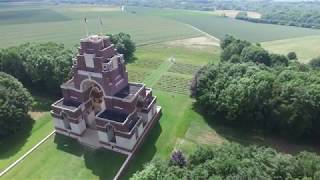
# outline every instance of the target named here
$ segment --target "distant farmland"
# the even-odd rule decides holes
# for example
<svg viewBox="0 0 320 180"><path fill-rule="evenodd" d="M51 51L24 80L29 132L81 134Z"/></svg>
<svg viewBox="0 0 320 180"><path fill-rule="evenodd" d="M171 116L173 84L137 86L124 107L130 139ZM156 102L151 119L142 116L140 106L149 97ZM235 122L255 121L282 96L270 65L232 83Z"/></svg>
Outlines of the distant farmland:
<svg viewBox="0 0 320 180"><path fill-rule="evenodd" d="M279 40L267 42L262 43L262 46L267 49L275 53L286 54L292 51L296 52L298 57L301 62L307 62L313 58L319 56L320 56L320 36L307 36L305 37L293 38L291 39Z"/></svg>
<svg viewBox="0 0 320 180"><path fill-rule="evenodd" d="M46 6L45 9L34 9L35 12L26 10L22 5L21 7L8 8L9 10L0 11L0 31L1 35L0 40L0 48L17 45L26 42L45 42L52 41L62 43L70 47L76 44L80 38L85 37L84 17L88 18L88 28L90 34L105 33L112 33L125 32L131 34L137 44L147 44L171 40L200 36L200 33L182 23L161 17L149 16L141 16L129 13L123 13L116 11L112 11L108 8L105 8L105 12L100 6L96 12L94 7L86 7L88 11L84 11L85 7L53 6ZM19 15L19 12L28 16L29 16L37 12L40 15L32 22L26 20L26 17ZM9 19L5 18L1 19L1 15L3 18L7 12L8 17L13 11L16 14ZM100 30L98 17L101 17L103 23L102 30ZM46 9L50 9L47 13Z"/></svg>
<svg viewBox="0 0 320 180"><path fill-rule="evenodd" d="M320 30L314 30L305 28L301 28L285 26L266 24L260 24L241 21L229 18L220 17L201 13L203 14L177 14L168 16L174 19L191 25L200 29L216 37L222 39L227 33L241 39L244 39L253 42L260 42L276 40L291 38L314 35L320 35Z"/></svg>
<svg viewBox="0 0 320 180"><path fill-rule="evenodd" d="M0 31L1 35L0 40L0 48L17 45L26 42L43 42L52 41L62 43L69 47L78 43L78 39L85 36L84 17L88 18L89 33L116 33L122 31L131 34L138 45L147 44L151 44L166 41L201 36L201 33L185 24L189 24L198 28L212 35L221 39L227 34L231 34L239 38L248 40L254 42L261 42L315 35L320 35L320 31L318 30L263 24L258 24L236 20L228 18L219 17L206 12L177 10L130 7L126 13L119 12L118 7L81 5L73 6L69 5L49 6L6 6L6 8L0 8ZM100 30L98 17L101 17L103 22L102 30Z"/></svg>
<svg viewBox="0 0 320 180"><path fill-rule="evenodd" d="M23 10L25 9L21 9L19 10L1 10L0 13L0 23L1 25L10 24L24 24L40 22L45 22L64 21L69 20L71 19L67 17L50 9L29 9Z"/></svg>

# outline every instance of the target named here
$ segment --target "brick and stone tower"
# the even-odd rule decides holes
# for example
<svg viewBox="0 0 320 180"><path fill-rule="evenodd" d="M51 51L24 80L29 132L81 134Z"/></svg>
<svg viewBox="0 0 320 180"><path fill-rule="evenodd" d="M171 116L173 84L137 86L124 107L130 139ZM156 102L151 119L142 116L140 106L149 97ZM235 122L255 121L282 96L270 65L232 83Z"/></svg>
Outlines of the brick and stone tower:
<svg viewBox="0 0 320 180"><path fill-rule="evenodd" d="M128 83L128 74L124 62L123 55L118 53L108 36L98 36L94 35L81 40L77 55L73 62L72 73L73 71L73 78L67 82L61 85L63 98L53 104L51 113L54 121L56 132L65 135L78 139L82 143L95 148L102 147L125 153L134 151L155 122L159 119L161 112L161 108L156 105L156 98L152 94L152 89L146 88L144 84L132 83Z"/></svg>

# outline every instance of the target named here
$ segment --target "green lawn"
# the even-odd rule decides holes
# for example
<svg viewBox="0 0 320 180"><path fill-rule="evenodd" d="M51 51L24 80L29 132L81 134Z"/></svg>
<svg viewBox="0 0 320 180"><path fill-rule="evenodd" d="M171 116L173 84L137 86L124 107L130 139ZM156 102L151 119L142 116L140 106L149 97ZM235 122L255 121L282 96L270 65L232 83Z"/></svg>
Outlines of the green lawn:
<svg viewBox="0 0 320 180"><path fill-rule="evenodd" d="M126 156L113 152L105 150L94 151L86 150L76 141L63 136L55 135L37 149L21 163L19 164L3 177L3 179L18 180L24 179L28 180L39 179L44 179L48 180L53 179L81 179L85 180L92 179L112 179L125 160Z"/></svg>
<svg viewBox="0 0 320 180"><path fill-rule="evenodd" d="M265 42L262 43L262 46L268 50L273 52L287 55L290 52L296 52L298 57L301 62L307 62L312 58L320 56L320 36L305 36L307 37L294 38L290 39L280 40Z"/></svg>
<svg viewBox="0 0 320 180"><path fill-rule="evenodd" d="M25 131L20 132L14 136L11 137L4 140L5 141L0 141L0 171L4 169L19 158L36 144L49 134L49 133L53 131L53 125L51 121L51 117L49 113L45 113L45 114L38 119L37 119L33 122L32 127L25 127Z"/></svg>

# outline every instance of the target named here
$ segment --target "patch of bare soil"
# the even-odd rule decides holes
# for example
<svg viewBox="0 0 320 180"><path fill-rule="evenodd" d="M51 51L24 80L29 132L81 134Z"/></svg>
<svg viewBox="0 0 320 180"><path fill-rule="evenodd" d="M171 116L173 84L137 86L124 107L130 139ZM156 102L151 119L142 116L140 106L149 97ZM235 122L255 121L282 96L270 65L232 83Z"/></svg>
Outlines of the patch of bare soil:
<svg viewBox="0 0 320 180"><path fill-rule="evenodd" d="M236 17L238 14L239 13L244 11L232 10L217 10L212 13L219 16L226 16L230 18L236 18ZM251 11L245 11L247 12L247 16L251 18L260 19L262 15L260 13Z"/></svg>
<svg viewBox="0 0 320 180"><path fill-rule="evenodd" d="M214 39L210 37L206 36L202 36L200 37L190 38L186 39L178 40L167 42L168 45L175 46L180 46L196 48L204 48L212 46L219 46L220 41L218 39Z"/></svg>
<svg viewBox="0 0 320 180"><path fill-rule="evenodd" d="M29 112L28 114L30 115L32 119L36 120L40 118L42 115L43 117L44 112Z"/></svg>
<svg viewBox="0 0 320 180"><path fill-rule="evenodd" d="M200 134L199 135L196 140L196 142L198 142L202 144L210 145L215 144L221 144L226 142L226 139L215 132L213 131L206 131L208 132L204 132Z"/></svg>
<svg viewBox="0 0 320 180"><path fill-rule="evenodd" d="M278 151L291 154L296 154L302 151L308 151L318 153L320 152L320 149L319 145L313 144L315 145L309 144L304 144L292 142L290 142L287 140L282 138L276 137L266 137L262 142L261 140L261 144L264 145L271 147L278 150Z"/></svg>
<svg viewBox="0 0 320 180"><path fill-rule="evenodd" d="M76 6L74 7L68 7L68 10L76 12L105 12L116 11L120 11L120 7L114 6Z"/></svg>
<svg viewBox="0 0 320 180"><path fill-rule="evenodd" d="M250 18L260 19L262 15L261 14L257 12L247 11L247 16Z"/></svg>

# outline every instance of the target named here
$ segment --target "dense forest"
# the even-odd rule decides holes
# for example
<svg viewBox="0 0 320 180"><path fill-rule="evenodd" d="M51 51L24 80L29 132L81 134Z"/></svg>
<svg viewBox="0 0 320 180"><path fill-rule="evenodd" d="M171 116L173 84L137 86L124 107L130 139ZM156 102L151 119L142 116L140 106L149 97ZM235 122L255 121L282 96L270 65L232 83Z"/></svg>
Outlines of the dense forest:
<svg viewBox="0 0 320 180"><path fill-rule="evenodd" d="M44 91L48 93L56 94L60 92L60 84L66 80L67 80L72 64L72 58L73 54L71 50L64 47L64 45L50 42L48 43L28 43L24 44L14 47L7 48L0 51L0 70L13 76L23 83L25 87L39 90Z"/></svg>
<svg viewBox="0 0 320 180"><path fill-rule="evenodd" d="M301 64L293 58L292 52L289 56L291 60L286 56L270 53L257 45L228 36L220 43L223 50L221 54L221 63L217 64L210 64L202 68L196 75L191 88L192 94L196 99L196 103L203 113L211 119L220 119L221 122L233 126L253 129L257 129L288 136L292 138L313 137L315 138L319 136L320 122L320 85L319 59L317 58L311 61L310 65ZM211 118L215 116L219 116L219 118Z"/></svg>
<svg viewBox="0 0 320 180"><path fill-rule="evenodd" d="M251 18L247 16L247 13L239 13L236 18L241 20L245 20L253 22L262 23L276 24L283 25L303 27L310 28L320 28L320 11L319 13L320 6L320 2L289 2L291 3L285 2L263 2L259 3L253 4L250 3L246 5L235 7L235 9L239 10L248 11L246 10L252 11L256 11L262 14L261 18Z"/></svg>
<svg viewBox="0 0 320 180"><path fill-rule="evenodd" d="M136 173L131 179L134 180L160 180L187 179L193 179L198 180L202 179L219 180L225 179L226 180L262 179L292 179L315 180L320 179L320 157L312 153L302 152L294 156L279 153L272 149L253 146L246 147L236 144L222 144L211 149L207 148L199 148L188 157L185 157L181 151L173 151L171 158L166 161L162 160L155 160L145 166L143 170Z"/></svg>

